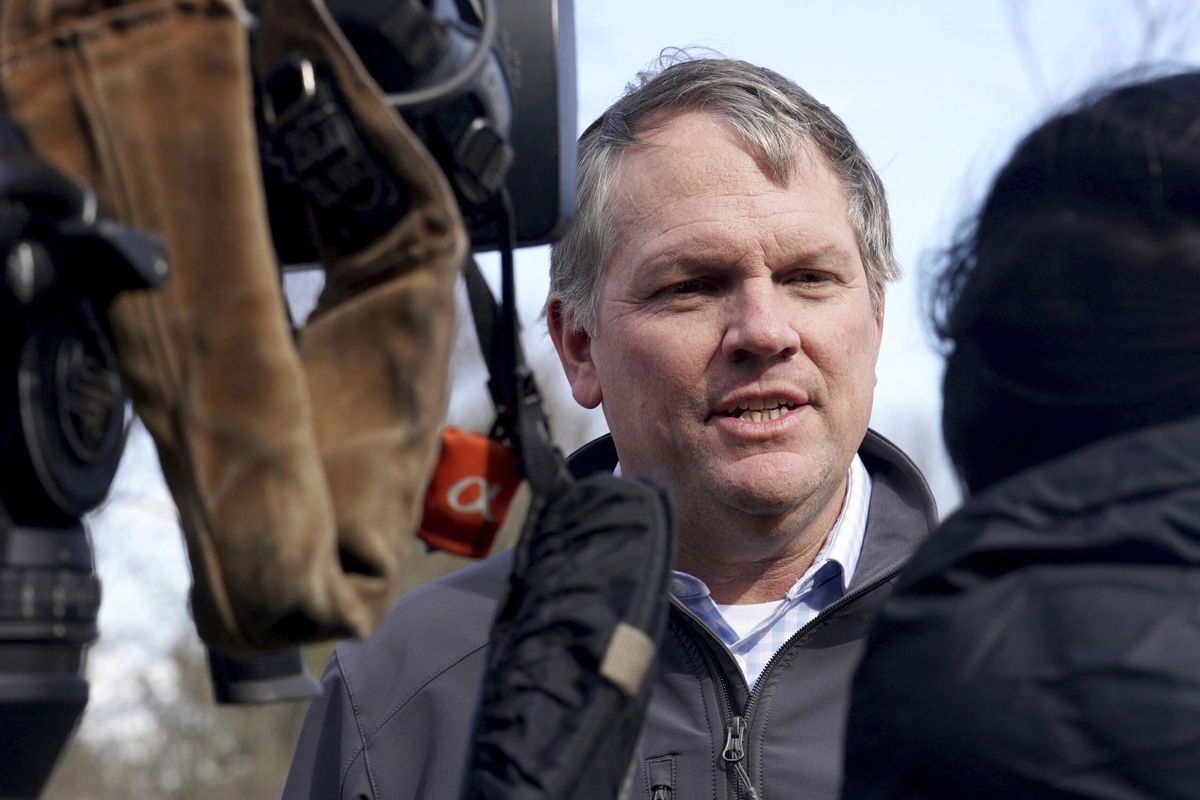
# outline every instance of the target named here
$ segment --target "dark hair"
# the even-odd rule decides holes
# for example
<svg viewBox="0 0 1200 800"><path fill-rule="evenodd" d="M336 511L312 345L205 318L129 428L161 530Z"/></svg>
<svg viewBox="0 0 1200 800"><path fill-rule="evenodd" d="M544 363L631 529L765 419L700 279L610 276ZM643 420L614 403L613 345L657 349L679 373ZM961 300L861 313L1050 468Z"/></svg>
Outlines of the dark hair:
<svg viewBox="0 0 1200 800"><path fill-rule="evenodd" d="M1113 434L1200 413L1200 71L1150 79L1093 92L1025 137L998 175L979 213L948 251L945 266L933 285L934 329L949 347L944 384L943 429L948 449L969 490L973 492L1015 472Z"/></svg>

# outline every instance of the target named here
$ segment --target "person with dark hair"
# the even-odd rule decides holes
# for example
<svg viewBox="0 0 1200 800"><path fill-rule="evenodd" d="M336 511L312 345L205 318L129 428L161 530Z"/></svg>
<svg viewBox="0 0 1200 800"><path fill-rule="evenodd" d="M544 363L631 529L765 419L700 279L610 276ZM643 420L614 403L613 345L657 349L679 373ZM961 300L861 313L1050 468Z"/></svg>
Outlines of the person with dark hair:
<svg viewBox="0 0 1200 800"><path fill-rule="evenodd" d="M767 69L725 58L681 60L643 77L584 133L579 146L578 217L553 251L546 321L577 403L603 409L612 434L585 446L570 459L575 472L657 477L670 490L678 533L670 616L652 672L649 706L622 798L651 800L836 799L849 685L871 619L905 560L937 520L932 497L911 460L869 428L887 282L897 277L885 198L880 180L840 119L793 82ZM485 664L489 629L513 562L503 554L402 597L374 637L339 645L300 737L285 797L457 798Z"/></svg>
<svg viewBox="0 0 1200 800"><path fill-rule="evenodd" d="M944 432L948 450L971 497L913 557L873 629L854 686L848 725L844 798L1195 798L1200 796L1200 71L1146 79L1093 93L1028 134L999 173L974 223L957 244L935 285L936 327L950 348L944 378Z"/></svg>

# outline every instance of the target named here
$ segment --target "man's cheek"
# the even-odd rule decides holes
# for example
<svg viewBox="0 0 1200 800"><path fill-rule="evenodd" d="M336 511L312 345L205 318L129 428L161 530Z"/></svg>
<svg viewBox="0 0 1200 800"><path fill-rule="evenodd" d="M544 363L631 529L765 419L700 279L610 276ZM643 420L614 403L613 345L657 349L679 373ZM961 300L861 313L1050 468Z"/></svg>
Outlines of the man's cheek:
<svg viewBox="0 0 1200 800"><path fill-rule="evenodd" d="M874 317L857 322L848 322L838 326L833 341L838 344L840 360L847 365L854 365L868 359L873 366L877 357L881 339L881 332Z"/></svg>
<svg viewBox="0 0 1200 800"><path fill-rule="evenodd" d="M632 380L644 381L649 374L659 373L658 377L665 378L667 371L677 367L683 359L671 333L660 329L656 329L636 338L627 339L628 345L620 355L622 362L621 366Z"/></svg>

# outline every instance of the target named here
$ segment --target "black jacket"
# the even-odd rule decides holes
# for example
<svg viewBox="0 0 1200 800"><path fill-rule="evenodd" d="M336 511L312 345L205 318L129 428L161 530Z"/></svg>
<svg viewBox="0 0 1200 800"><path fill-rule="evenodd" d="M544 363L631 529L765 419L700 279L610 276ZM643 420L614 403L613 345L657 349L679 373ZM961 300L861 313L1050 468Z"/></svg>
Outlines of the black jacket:
<svg viewBox="0 0 1200 800"><path fill-rule="evenodd" d="M752 694L727 648L680 607L673 608L658 662L646 725L641 736L632 799L697 800L746 797L723 753L734 717L746 722L744 766L762 800L832 800L837 793L848 686L871 617L901 565L935 522L934 503L920 474L904 454L881 437L869 432L859 453L873 481L864 549L847 595L799 632L770 664ZM509 554L503 554L413 591L397 603L373 638L339 644L323 679L325 694L313 703L299 740L284 798L343 798L455 800L465 762L471 723L483 671L489 629L511 565ZM571 467L579 474L613 467L616 455L607 437L577 452Z"/></svg>
<svg viewBox="0 0 1200 800"><path fill-rule="evenodd" d="M879 619L856 679L848 730L846 800L877 798L1138 798L1164 800L1200 797L1200 417L1109 439L1017 475L972 498L914 557Z"/></svg>

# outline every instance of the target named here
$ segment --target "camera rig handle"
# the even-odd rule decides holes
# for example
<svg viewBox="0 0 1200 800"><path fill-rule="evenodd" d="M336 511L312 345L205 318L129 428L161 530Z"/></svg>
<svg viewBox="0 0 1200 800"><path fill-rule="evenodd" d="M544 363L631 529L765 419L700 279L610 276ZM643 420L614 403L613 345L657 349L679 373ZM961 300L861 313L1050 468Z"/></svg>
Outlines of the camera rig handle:
<svg viewBox="0 0 1200 800"><path fill-rule="evenodd" d="M103 311L119 291L159 285L167 275L166 251L158 238L100 217L92 190L70 180L27 151L19 135L0 112L0 439L6 446L0 465L0 753L0 795L36 798L87 704L88 688L82 673L84 648L96 638L100 593L89 540L78 518L105 498L122 452L125 402Z"/></svg>

